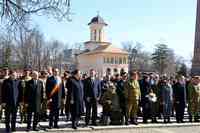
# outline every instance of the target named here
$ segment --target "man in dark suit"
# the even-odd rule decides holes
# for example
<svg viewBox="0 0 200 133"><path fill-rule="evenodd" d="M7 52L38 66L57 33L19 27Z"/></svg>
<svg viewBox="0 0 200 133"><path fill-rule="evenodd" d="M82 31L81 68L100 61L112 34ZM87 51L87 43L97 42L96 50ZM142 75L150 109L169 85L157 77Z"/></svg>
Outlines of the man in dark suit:
<svg viewBox="0 0 200 133"><path fill-rule="evenodd" d="M92 111L92 125L96 125L97 115L97 111L98 113L97 108L98 102L100 98L101 94L101 84L100 80L96 78L96 73L94 69L91 69L90 72L90 78L89 76L86 80L85 78L84 85L84 97L86 108L86 126L88 125L90 120L91 114L91 109Z"/></svg>
<svg viewBox="0 0 200 133"><path fill-rule="evenodd" d="M32 112L33 114L34 112L33 126L33 130L35 131L39 131L39 129L37 127L38 121L39 123L39 118L41 110L42 97L43 91L43 85L42 81L38 79L39 77L39 75L37 71L33 71L32 73L32 77L33 79L29 81L28 80L27 86L29 90L27 93L28 110L27 128L27 131L30 131L31 127Z"/></svg>
<svg viewBox="0 0 200 133"><path fill-rule="evenodd" d="M81 80L80 71L76 69L77 70L74 70L72 74L74 75L70 78L69 83L70 86L69 86L68 90L70 98L70 110L71 114L72 126L73 129L77 129L78 123L80 119L80 118L84 111L83 102L83 98L84 94L83 89L83 85Z"/></svg>
<svg viewBox="0 0 200 133"><path fill-rule="evenodd" d="M58 126L59 115L59 111L61 106L62 99L63 101L65 97L64 87L62 83L61 77L59 75L59 70L56 68L54 68L53 71L53 76L49 77L46 82L46 90L48 103L50 111L49 118L50 122L49 120L49 128L51 129L52 127L56 128L60 128Z"/></svg>
<svg viewBox="0 0 200 133"><path fill-rule="evenodd" d="M2 96L3 103L7 104L5 106L5 115L6 123L5 121L6 127L6 132L10 132L10 117L12 118L11 123L11 129L12 131L16 131L16 117L18 104L19 98L18 100L19 94L19 80L17 80L17 75L16 71L11 71L10 73L10 77L8 79L4 80L2 87L2 91L3 95L2 94L3 98Z"/></svg>

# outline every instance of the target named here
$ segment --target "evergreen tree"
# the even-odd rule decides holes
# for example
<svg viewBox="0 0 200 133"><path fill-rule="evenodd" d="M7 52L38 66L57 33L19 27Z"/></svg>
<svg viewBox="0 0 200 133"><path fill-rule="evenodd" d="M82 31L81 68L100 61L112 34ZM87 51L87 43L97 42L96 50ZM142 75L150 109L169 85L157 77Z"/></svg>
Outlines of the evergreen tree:
<svg viewBox="0 0 200 133"><path fill-rule="evenodd" d="M180 67L178 72L176 73L179 75L187 76L187 67L185 63L182 63Z"/></svg>
<svg viewBox="0 0 200 133"><path fill-rule="evenodd" d="M166 69L168 66L168 62L172 56L171 54L174 52L170 49L168 47L166 44L157 44L154 52L152 55L152 58L153 64L155 68L160 74L164 74Z"/></svg>

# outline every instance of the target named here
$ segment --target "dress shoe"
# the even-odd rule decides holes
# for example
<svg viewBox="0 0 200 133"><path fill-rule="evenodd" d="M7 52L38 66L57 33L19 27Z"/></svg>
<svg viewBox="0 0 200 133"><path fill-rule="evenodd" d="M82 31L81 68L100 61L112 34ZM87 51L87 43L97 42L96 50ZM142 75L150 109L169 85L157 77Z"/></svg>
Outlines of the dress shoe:
<svg viewBox="0 0 200 133"><path fill-rule="evenodd" d="M27 133L28 132L32 130L29 128L26 129Z"/></svg>
<svg viewBox="0 0 200 133"><path fill-rule="evenodd" d="M48 126L48 129L52 129L53 127L52 126Z"/></svg>
<svg viewBox="0 0 200 133"><path fill-rule="evenodd" d="M57 125L55 125L54 128L58 129L61 128Z"/></svg>
<svg viewBox="0 0 200 133"><path fill-rule="evenodd" d="M134 125L138 125L138 122L134 121L133 123Z"/></svg>
<svg viewBox="0 0 200 133"><path fill-rule="evenodd" d="M126 120L125 125L129 125L129 122L127 121Z"/></svg>
<svg viewBox="0 0 200 133"><path fill-rule="evenodd" d="M39 128L33 128L33 131L40 131Z"/></svg>
<svg viewBox="0 0 200 133"><path fill-rule="evenodd" d="M77 128L77 126L72 126L72 128L76 130Z"/></svg>

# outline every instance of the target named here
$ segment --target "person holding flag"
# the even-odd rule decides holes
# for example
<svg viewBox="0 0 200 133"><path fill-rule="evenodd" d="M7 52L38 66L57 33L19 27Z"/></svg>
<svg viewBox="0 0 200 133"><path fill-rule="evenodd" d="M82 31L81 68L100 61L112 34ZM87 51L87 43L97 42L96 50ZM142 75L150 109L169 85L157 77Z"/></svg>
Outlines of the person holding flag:
<svg viewBox="0 0 200 133"><path fill-rule="evenodd" d="M59 112L61 105L62 100L65 98L64 87L62 83L61 77L59 75L59 70L56 68L54 68L53 71L53 76L49 77L46 82L46 92L48 103L47 101L49 108L50 112L49 117L49 129L54 128L59 128L58 124L59 116Z"/></svg>

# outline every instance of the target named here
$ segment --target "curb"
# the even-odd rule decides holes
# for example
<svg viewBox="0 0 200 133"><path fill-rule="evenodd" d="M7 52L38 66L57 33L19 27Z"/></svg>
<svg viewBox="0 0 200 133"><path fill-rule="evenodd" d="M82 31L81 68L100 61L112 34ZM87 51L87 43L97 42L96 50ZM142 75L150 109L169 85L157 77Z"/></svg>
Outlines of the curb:
<svg viewBox="0 0 200 133"><path fill-rule="evenodd" d="M129 129L127 130L134 129L140 129L157 128L173 128L190 127L198 127L196 126L200 127L200 123L185 123L179 124L176 123L172 124L156 124L152 125L144 124L136 125L120 126L101 126L93 127L93 126L85 128L79 128L76 130L69 128L62 129L58 129L46 130L49 132L89 132L98 131L115 130L124 130Z"/></svg>

